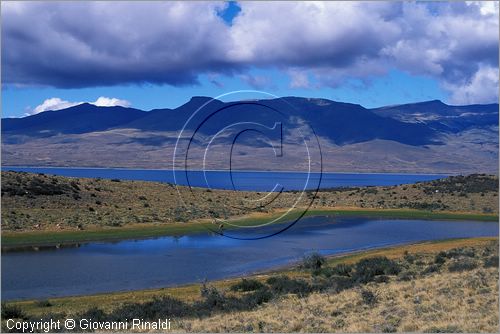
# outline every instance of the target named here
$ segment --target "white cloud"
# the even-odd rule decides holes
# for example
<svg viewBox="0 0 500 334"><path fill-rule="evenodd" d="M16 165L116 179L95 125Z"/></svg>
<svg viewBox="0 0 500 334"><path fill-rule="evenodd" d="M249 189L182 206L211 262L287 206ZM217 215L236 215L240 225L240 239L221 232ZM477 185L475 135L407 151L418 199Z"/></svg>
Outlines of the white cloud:
<svg viewBox="0 0 500 334"><path fill-rule="evenodd" d="M489 96L471 88L472 83L484 76L485 68L498 68L499 8L497 1L447 2L305 2L240 2L241 11L229 27L216 13L226 4L219 2L193 2L142 2L77 2L73 3L51 2L2 3L2 80L5 84L24 85L43 85L64 88L91 87L135 83L169 84L178 86L196 84L200 75L210 73L235 76L254 86L269 86L268 80L250 75L248 69L277 69L290 75L290 86L300 88L312 81L316 84L336 87L351 79L367 82L394 69L434 78L456 99L467 90L469 98L478 101Z"/></svg>
<svg viewBox="0 0 500 334"><path fill-rule="evenodd" d="M31 115L50 110L58 110L67 108L83 103L81 102L72 102L66 101L56 97L55 97L44 100L40 105L39 105L35 107L32 111L27 113L27 115Z"/></svg>
<svg viewBox="0 0 500 334"><path fill-rule="evenodd" d="M95 101L90 103L97 106L101 106L106 107L115 106L130 107L131 103L129 101L115 98L102 97L102 96Z"/></svg>
<svg viewBox="0 0 500 334"><path fill-rule="evenodd" d="M64 109L81 104L86 102L73 102L67 101L57 97L53 97L45 100L39 105L25 113L26 116L31 115L37 114L45 111L54 110L59 110ZM120 106L125 107L129 107L132 105L129 101L121 99L105 97L101 96L95 101L89 103L98 106L105 107Z"/></svg>
<svg viewBox="0 0 500 334"><path fill-rule="evenodd" d="M469 104L494 103L498 102L499 73L498 68L486 67L481 67L474 75L471 80L462 84L455 85L451 84L447 88L452 92L451 101L449 102L460 105Z"/></svg>

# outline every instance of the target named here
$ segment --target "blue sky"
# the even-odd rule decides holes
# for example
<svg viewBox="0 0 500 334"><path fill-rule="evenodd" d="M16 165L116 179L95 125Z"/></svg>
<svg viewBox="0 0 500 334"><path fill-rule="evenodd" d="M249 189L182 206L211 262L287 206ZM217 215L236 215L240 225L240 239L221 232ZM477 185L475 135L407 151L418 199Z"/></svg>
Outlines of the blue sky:
<svg viewBox="0 0 500 334"><path fill-rule="evenodd" d="M2 117L15 117L78 103L95 101L100 97L108 97L107 101L146 110L157 108L174 108L199 95L215 97L236 90L260 90L279 96L317 97L360 104L368 108L436 99L452 104L489 103L498 101L498 4L470 3L395 3L389 2L363 3L208 3L156 3L146 6L139 3L20 3L2 3ZM442 30L442 34L428 34L427 25L437 31Z"/></svg>
<svg viewBox="0 0 500 334"><path fill-rule="evenodd" d="M375 78L370 84L366 85L355 81L337 88L324 87L312 88L290 88L288 77L275 70L256 70L249 72L255 75L268 75L271 79L273 87L269 89L262 87L255 87L236 77L221 77L217 79L221 87L214 84L206 75L200 79L200 84L187 87L177 87L166 85L154 85L150 84L84 88L76 89L42 88L36 87L18 88L10 87L2 89L2 100L3 117L17 117L22 116L48 98L57 97L67 101L95 101L99 96L114 97L130 101L132 107L147 110L158 108L174 108L186 102L193 96L206 96L215 97L234 90L262 90L278 96L289 96L320 97L345 102L357 103L369 108L393 104L408 103L435 99L446 100L446 94L439 86L438 81L421 76L413 76L400 71L393 71L383 76Z"/></svg>

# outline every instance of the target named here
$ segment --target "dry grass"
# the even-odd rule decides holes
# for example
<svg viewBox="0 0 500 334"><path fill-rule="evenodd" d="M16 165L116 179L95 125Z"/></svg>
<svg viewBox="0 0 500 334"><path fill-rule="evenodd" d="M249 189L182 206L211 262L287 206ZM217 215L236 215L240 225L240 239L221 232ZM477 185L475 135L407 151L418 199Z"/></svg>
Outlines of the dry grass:
<svg viewBox="0 0 500 334"><path fill-rule="evenodd" d="M292 295L266 305L254 311L215 315L209 318L185 320L178 323L179 329L190 332L244 332L248 331L261 332L396 332L497 332L499 323L498 310L498 268L490 268L450 274L438 274L408 282L395 281L387 284L370 284L366 287L375 292L378 300L375 305L367 305L362 301L359 289L350 289L337 294L316 293L302 299Z"/></svg>

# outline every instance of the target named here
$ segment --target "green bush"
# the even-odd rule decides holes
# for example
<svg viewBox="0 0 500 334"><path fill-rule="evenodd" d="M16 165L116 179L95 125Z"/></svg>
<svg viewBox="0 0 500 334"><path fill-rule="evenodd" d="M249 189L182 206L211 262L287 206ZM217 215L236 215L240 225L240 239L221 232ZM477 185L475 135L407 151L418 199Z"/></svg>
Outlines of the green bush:
<svg viewBox="0 0 500 334"><path fill-rule="evenodd" d="M447 258L447 256L446 252L441 251L435 256L434 263L440 265L445 263Z"/></svg>
<svg viewBox="0 0 500 334"><path fill-rule="evenodd" d="M382 275L397 275L401 270L400 265L396 262L385 257L375 257L363 259L356 263L355 270L353 277L355 280L362 283L366 283L374 280L375 276Z"/></svg>
<svg viewBox="0 0 500 334"><path fill-rule="evenodd" d="M286 276L278 276L276 277L272 277L267 280L267 283L271 286L271 290L276 294L286 294L290 293L294 294L305 295L311 292L312 290L311 286L305 281L300 279L291 279Z"/></svg>
<svg viewBox="0 0 500 334"><path fill-rule="evenodd" d="M366 289L362 289L360 295L361 293L361 297L364 304L369 305L373 305L377 303L377 296L371 291Z"/></svg>
<svg viewBox="0 0 500 334"><path fill-rule="evenodd" d="M241 292L255 291L265 286L260 282L254 279L247 279L243 278L241 281L233 285L229 288L233 291L243 291Z"/></svg>
<svg viewBox="0 0 500 334"><path fill-rule="evenodd" d="M123 321L123 319L128 319L139 318L153 320L165 317L167 315L170 317L182 317L191 314L191 309L190 305L169 296L165 296L160 298L155 298L151 301L143 303L126 303L114 310L109 316L110 319L117 321Z"/></svg>
<svg viewBox="0 0 500 334"><path fill-rule="evenodd" d="M332 268L332 271L334 275L343 276L350 276L353 269L354 268L350 265L346 264L339 264Z"/></svg>
<svg viewBox="0 0 500 334"><path fill-rule="evenodd" d="M107 314L102 310L96 307L91 307L91 308L84 312L79 315L80 320L81 319L92 319L92 321L97 321L99 322L106 321L108 318Z"/></svg>
<svg viewBox="0 0 500 334"><path fill-rule="evenodd" d="M48 300L46 299L42 300L40 300L36 302L36 305L39 307L50 307L54 305Z"/></svg>
<svg viewBox="0 0 500 334"><path fill-rule="evenodd" d="M432 264L428 266L422 271L422 274L426 275L427 274L436 273L434 272L439 272L440 268L440 266L436 264Z"/></svg>
<svg viewBox="0 0 500 334"><path fill-rule="evenodd" d="M3 303L1 305L1 315L2 319L6 320L9 319L25 319L26 317L25 313L18 306L10 305Z"/></svg>
<svg viewBox="0 0 500 334"><path fill-rule="evenodd" d="M484 266L485 268L494 267L499 267L499 257L497 256L493 256L486 258L484 261Z"/></svg>
<svg viewBox="0 0 500 334"><path fill-rule="evenodd" d="M458 272L470 270L475 269L477 266L477 262L469 258L458 258L460 259L456 259L451 263L449 264L448 269L451 272Z"/></svg>
<svg viewBox="0 0 500 334"><path fill-rule="evenodd" d="M325 257L316 252L305 256L302 263L302 267L306 269L310 269L315 270L321 269L324 264L326 261Z"/></svg>

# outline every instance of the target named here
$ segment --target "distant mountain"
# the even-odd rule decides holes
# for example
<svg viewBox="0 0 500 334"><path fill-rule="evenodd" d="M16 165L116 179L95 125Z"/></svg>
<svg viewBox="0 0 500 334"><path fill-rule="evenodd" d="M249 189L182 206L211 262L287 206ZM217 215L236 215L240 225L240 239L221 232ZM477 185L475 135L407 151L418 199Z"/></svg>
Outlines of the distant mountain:
<svg viewBox="0 0 500 334"><path fill-rule="evenodd" d="M136 109L117 106L113 107L99 107L88 103L85 103L57 111L47 111L21 118L8 118L2 119L2 134L8 134L23 135L37 137L46 137L61 134L78 134L104 130L127 123L145 116L146 112Z"/></svg>
<svg viewBox="0 0 500 334"><path fill-rule="evenodd" d="M434 100L425 102L392 106L388 106L370 110L379 115L395 119L405 122L419 123L428 125L434 129L456 133L470 128L495 126L498 125L499 113L499 105L497 104L454 106L445 104L438 100Z"/></svg>
<svg viewBox="0 0 500 334"><path fill-rule="evenodd" d="M286 117L301 119L305 121L315 130L318 135L323 136L337 144L357 143L377 139L391 140L410 145L424 145L438 142L438 133L431 128L423 124L403 122L397 119L381 116L356 104L343 103L322 99L311 99L292 97L286 97L281 99L252 101L245 104L230 102L212 101L207 107L216 110L231 105L231 113L225 116L233 119L235 123L239 121L238 113L251 109L254 120L272 122L275 116L259 105L273 107L278 109L286 103L293 107L286 111ZM181 129L188 118L199 108L213 99L206 97L194 97L187 103L175 109L156 109L148 112L136 109L119 107L99 107L87 103L57 111L49 111L18 119L4 119L2 123L3 134L23 135L35 137L46 137L62 134L78 134L122 128L129 128L145 131L173 131ZM220 130L215 121L212 126L202 129L213 132ZM230 123L231 119L224 119Z"/></svg>
<svg viewBox="0 0 500 334"><path fill-rule="evenodd" d="M57 111L48 111L27 117L2 119L2 156L4 165L34 165L163 168L169 164L177 135L188 119L202 106L211 118L206 124L188 123L186 129L192 130L199 125L198 131L208 137L220 130L221 125L241 121L241 115L248 114L252 120L271 125L275 122L275 115L269 112L269 108L280 110L288 122L286 132L296 133L302 123L308 124L320 138L326 170L339 171L471 172L498 172L498 104L459 106L451 106L438 101L431 101L369 109L356 104L344 103L318 98L287 97L275 99L233 102L224 102L205 97L194 97L180 107L173 109L156 109L149 111L120 107L99 107L87 103ZM293 162L286 166L279 163L272 165L258 158L242 159L253 155L248 152L258 152L258 156L267 156L268 143L261 138L241 137L241 168L264 169L293 169L299 166L303 155L288 149ZM228 167L214 165L209 168L223 168ZM226 113L214 113L225 109Z"/></svg>

